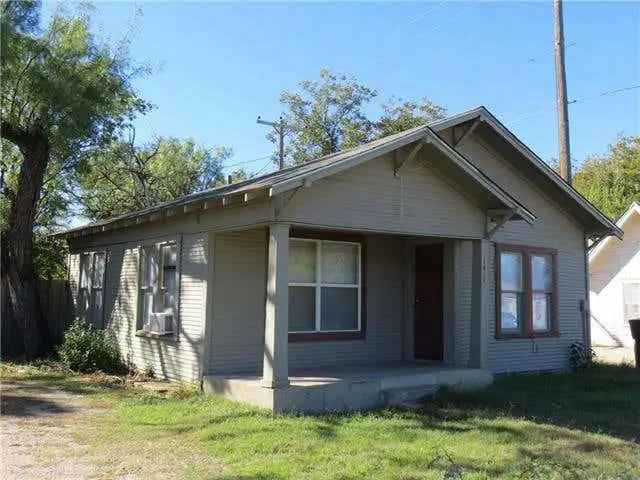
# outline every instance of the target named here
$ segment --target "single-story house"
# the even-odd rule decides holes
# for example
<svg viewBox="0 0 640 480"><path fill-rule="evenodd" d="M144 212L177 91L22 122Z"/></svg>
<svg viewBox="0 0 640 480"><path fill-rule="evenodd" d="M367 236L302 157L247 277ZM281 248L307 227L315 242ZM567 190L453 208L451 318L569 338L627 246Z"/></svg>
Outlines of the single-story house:
<svg viewBox="0 0 640 480"><path fill-rule="evenodd" d="M623 239L607 237L593 246L589 256L592 344L601 346L633 347L634 343L629 326L629 319L640 318L640 204L634 201L615 224L626 233Z"/></svg>
<svg viewBox="0 0 640 480"><path fill-rule="evenodd" d="M319 410L365 408L394 401L444 385L461 387L487 384L495 373L567 369L569 346L575 342L589 342L587 241L610 235L621 237L623 231L565 182L483 106L473 110L257 178L197 193L162 205L69 230L69 277L80 317L115 331L123 356L139 368L151 367L156 375L171 379L201 381L204 389L276 410Z"/></svg>

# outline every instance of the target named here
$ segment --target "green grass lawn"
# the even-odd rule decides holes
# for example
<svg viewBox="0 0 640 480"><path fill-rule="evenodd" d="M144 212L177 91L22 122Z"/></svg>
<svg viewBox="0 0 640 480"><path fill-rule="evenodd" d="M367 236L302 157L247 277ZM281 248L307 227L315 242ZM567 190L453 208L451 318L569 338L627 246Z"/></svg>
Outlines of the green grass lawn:
<svg viewBox="0 0 640 480"><path fill-rule="evenodd" d="M170 444L182 476L188 478L259 479L440 479L444 478L481 479L640 479L640 373L630 368L600 365L578 374L515 375L497 379L492 387L472 394L442 393L427 403L422 411L386 410L363 413L319 416L279 416L224 400L182 391L170 397L90 383L86 379L5 365L0 372L6 378L37 378L83 393L109 407L107 413L92 420L90 428L78 428L78 440L91 444L95 454L104 458L135 446L134 450L163 449ZM204 475L199 462L180 461L180 457L195 452L221 462L218 472Z"/></svg>

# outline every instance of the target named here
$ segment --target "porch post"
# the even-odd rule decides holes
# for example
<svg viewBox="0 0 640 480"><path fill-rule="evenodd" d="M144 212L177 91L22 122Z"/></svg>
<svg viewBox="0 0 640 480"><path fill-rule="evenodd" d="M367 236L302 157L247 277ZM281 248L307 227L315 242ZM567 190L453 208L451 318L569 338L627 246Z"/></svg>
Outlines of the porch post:
<svg viewBox="0 0 640 480"><path fill-rule="evenodd" d="M472 283L472 311L470 365L477 368L487 368L488 363L487 354L487 347L489 331L488 326L488 304L490 297L488 271L489 259L491 243L487 240L473 240Z"/></svg>
<svg viewBox="0 0 640 480"><path fill-rule="evenodd" d="M288 268L289 246L289 224L273 223L269 227L268 262L267 271L266 294L265 329L265 341L263 363L263 385L269 388L277 388L289 385L288 376Z"/></svg>

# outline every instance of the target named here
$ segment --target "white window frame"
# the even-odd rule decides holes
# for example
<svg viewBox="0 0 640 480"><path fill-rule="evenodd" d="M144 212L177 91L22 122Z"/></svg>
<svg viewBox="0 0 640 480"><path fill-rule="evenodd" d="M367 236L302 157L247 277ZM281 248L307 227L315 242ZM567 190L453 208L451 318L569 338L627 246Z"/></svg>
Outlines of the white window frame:
<svg viewBox="0 0 640 480"><path fill-rule="evenodd" d="M157 242L144 243L137 246L138 254L138 264L137 306L136 329L141 334L144 323L143 315L144 307L143 303L146 293L151 292L153 299L153 313L160 313L155 311L156 302L164 298L165 289L164 284L164 267L163 248L168 245L174 245L176 249L175 281L174 304L172 314L172 332L168 332L161 337L164 337L177 339L179 328L179 308L181 281L181 251L182 243L180 239L170 239ZM153 249L156 255L157 261L157 272L155 285L147 285L143 287L144 276L143 275L143 257L145 249Z"/></svg>
<svg viewBox="0 0 640 480"><path fill-rule="evenodd" d="M630 284L634 285L638 285L638 288L640 288L640 279L628 279L622 281L622 287L621 291L622 297L622 312L623 320L624 324L629 324L629 320L626 315L626 307L627 303L625 298L624 291L625 285L629 285Z"/></svg>
<svg viewBox="0 0 640 480"><path fill-rule="evenodd" d="M289 330L289 333L295 334L304 333L357 333L362 331L362 244L357 242L291 237L290 241L315 243L316 247L315 278L315 282L289 282L288 287L311 287L315 288L315 330ZM357 329L322 330L321 326L322 312L321 299L322 295L322 287L335 288L344 288L357 289ZM357 276L358 282L355 284L344 284L322 283L322 243L329 243L353 245L357 246Z"/></svg>

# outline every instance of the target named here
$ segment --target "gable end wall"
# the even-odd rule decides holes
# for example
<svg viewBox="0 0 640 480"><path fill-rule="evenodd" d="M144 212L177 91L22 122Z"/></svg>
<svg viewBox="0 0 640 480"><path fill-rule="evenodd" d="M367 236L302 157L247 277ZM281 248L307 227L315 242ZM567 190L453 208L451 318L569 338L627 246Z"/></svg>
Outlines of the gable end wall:
<svg viewBox="0 0 640 480"><path fill-rule="evenodd" d="M538 219L530 225L522 221L510 221L494 235L487 269L487 276L492 294L489 302L488 363L491 370L497 373L521 371L559 370L568 368L568 350L571 343L584 341L584 316L581 310L581 302L587 300L584 237L584 233L575 220L566 213L563 209L523 176L515 166L502 158L473 134L458 147L468 159L518 200L532 210ZM550 338L524 339L495 339L496 302L495 297L495 243L507 243L552 248L557 250L559 336Z"/></svg>

